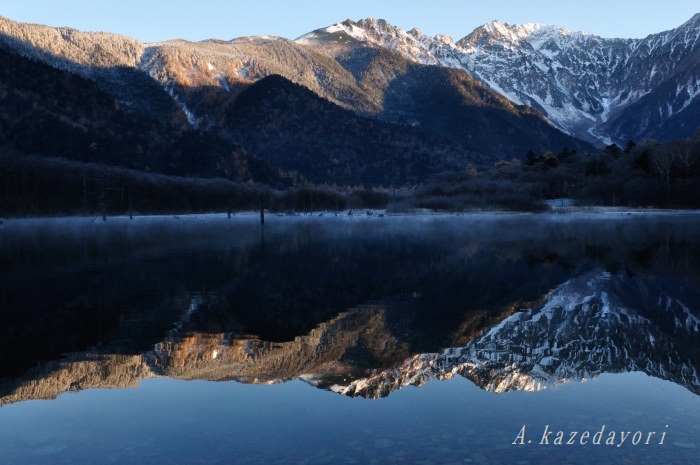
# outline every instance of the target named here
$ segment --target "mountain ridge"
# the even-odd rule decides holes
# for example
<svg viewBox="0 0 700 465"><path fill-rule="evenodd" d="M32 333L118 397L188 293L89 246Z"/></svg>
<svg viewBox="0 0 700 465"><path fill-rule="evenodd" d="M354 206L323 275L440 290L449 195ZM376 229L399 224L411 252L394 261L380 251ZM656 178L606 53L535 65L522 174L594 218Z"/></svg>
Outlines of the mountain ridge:
<svg viewBox="0 0 700 465"><path fill-rule="evenodd" d="M623 143L630 139L656 138L661 140L689 137L696 127L670 131L670 137L664 137L663 122L691 106L696 107L700 76L696 69L686 69L697 63L697 51L700 46L700 13L692 18L677 28L640 39L607 39L583 32L570 32L562 27L535 23L516 25L495 21L483 25L456 42L445 36L427 37L416 29L406 32L381 20L365 19L355 22L350 20L301 36L297 42L321 45L341 32L359 43L395 50L413 61L463 69L485 85L516 103L530 105L542 111L554 125L568 133L592 142ZM666 107L666 115L653 118L648 107L641 118L635 111L617 118L628 107L650 93L653 98L654 109ZM658 90L658 86L670 80L681 86L675 95Z"/></svg>

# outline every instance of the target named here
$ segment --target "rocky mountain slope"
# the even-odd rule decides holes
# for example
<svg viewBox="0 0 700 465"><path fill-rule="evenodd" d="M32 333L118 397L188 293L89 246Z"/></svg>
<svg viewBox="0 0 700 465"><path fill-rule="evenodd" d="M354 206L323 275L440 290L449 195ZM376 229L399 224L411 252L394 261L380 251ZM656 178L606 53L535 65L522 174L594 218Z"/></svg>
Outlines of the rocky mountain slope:
<svg viewBox="0 0 700 465"><path fill-rule="evenodd" d="M184 108L193 124L210 128L230 125L223 112L241 91L265 77L277 74L312 91L326 100L361 116L403 126L413 127L423 133L440 136L464 147L460 152L476 164L490 165L501 159L521 158L526 151L560 150L563 146L585 151L588 146L553 129L539 114L529 108L517 106L497 93L489 90L461 70L419 65L391 50L359 48L344 49L330 55L327 48L275 37L247 37L226 42L213 40L197 43L178 41L156 44L146 49L142 68L164 86ZM444 150L455 151L453 147L439 147L438 151ZM299 109L304 118L309 115Z"/></svg>
<svg viewBox="0 0 700 465"><path fill-rule="evenodd" d="M152 117L169 119L180 111L162 87L139 70L146 46L137 40L115 34L105 33L87 33L68 28L56 28L39 25L18 23L0 16L0 45L7 50L25 57L48 64L52 66L93 81L103 90L117 99L124 108Z"/></svg>
<svg viewBox="0 0 700 465"><path fill-rule="evenodd" d="M418 30L404 31L381 20L368 19L355 22L350 20L302 36L297 42L335 52L340 49L371 46L392 50L415 62L445 66L465 70L485 85L518 104L527 104L542 111L553 124L568 133L593 142L624 143L630 139L652 138L666 140L691 136L697 127L700 85L700 13L676 29L651 35L644 39L608 39L581 32L571 32L561 27L538 24L512 25L495 21L482 26L458 41L446 36L428 37Z"/></svg>

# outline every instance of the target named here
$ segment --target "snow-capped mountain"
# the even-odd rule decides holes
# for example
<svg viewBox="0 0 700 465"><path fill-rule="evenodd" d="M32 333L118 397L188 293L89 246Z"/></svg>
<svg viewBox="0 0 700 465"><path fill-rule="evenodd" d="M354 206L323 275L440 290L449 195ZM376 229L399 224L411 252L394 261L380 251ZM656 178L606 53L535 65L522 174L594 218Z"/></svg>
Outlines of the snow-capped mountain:
<svg viewBox="0 0 700 465"><path fill-rule="evenodd" d="M377 20L369 18L354 22L349 19L340 23L308 33L296 39L297 43L313 47L317 46L332 51L339 51L355 46L373 45L394 50L399 52L406 57L416 62L429 65L439 65L444 64L431 49L435 45L442 43L446 45L453 44L452 38L445 36L437 36L433 38L424 35L419 29L415 28L407 32L390 24L382 19Z"/></svg>
<svg viewBox="0 0 700 465"><path fill-rule="evenodd" d="M608 143L644 138L670 139L692 135L697 126L696 116L700 89L700 13L678 28L641 39L609 39L581 32L571 32L561 27L538 24L512 25L496 21L486 24L456 42L446 36L428 37L418 30L404 31L381 20L367 19L356 22L348 20L297 38L298 43L330 49L354 46L376 46L396 51L416 62L463 69L484 84L518 104L526 104L541 110L552 123L569 134L591 141Z"/></svg>
<svg viewBox="0 0 700 465"><path fill-rule="evenodd" d="M660 288L648 282L597 272L578 277L564 283L555 289L536 307L513 314L464 347L448 349L441 353L415 355L397 368L386 370L372 377L359 379L347 385L335 385L332 389L345 395L377 398L408 385L421 385L432 379L449 379L459 374L486 390L497 393L515 390L540 390L575 380L591 379L602 373L643 372L651 376L672 381L694 392L700 392L700 375L693 349L689 349L700 334L700 318L684 304ZM635 297L641 294L654 299L651 308L636 307Z"/></svg>

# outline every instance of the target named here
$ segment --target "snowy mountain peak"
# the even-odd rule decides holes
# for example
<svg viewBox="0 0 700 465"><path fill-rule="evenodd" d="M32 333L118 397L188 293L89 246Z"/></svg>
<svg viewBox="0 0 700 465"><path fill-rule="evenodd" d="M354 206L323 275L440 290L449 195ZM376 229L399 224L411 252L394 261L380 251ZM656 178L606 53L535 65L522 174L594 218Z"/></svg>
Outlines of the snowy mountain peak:
<svg viewBox="0 0 700 465"><path fill-rule="evenodd" d="M416 28L407 32L380 19L367 18L356 22L351 20L302 36L297 42L309 45L323 45L326 49L339 44L346 46L372 46L392 50L417 63L445 66L464 70L485 85L517 104L529 105L541 111L552 124L566 133L597 144L625 143L629 140L682 138L691 136L698 125L693 113L700 104L700 68L696 57L700 46L700 13L683 25L673 30L651 35L644 39L608 39L583 32L572 32L560 26L537 23L514 25L496 20L481 26L457 42L446 36L429 37Z"/></svg>
<svg viewBox="0 0 700 465"><path fill-rule="evenodd" d="M565 29L554 26L550 26L539 23L530 23L519 25L510 25L508 22L504 23L498 20L495 20L484 25L483 28L486 32L506 38L510 39L513 42L517 42L528 39L532 35L538 32L545 31L560 31L564 34L569 33Z"/></svg>
<svg viewBox="0 0 700 465"><path fill-rule="evenodd" d="M532 47L536 50L540 49L544 44L553 43L560 47L565 46L564 42L578 39L590 35L585 32L572 32L560 26L537 23L529 23L518 25L513 25L496 20L481 26L458 42L457 46L467 53L478 53L483 52L482 47L487 47L499 46L504 49L515 50Z"/></svg>
<svg viewBox="0 0 700 465"><path fill-rule="evenodd" d="M439 43L441 43L445 45L454 45L454 40L451 36L447 35L439 34L434 37L434 39Z"/></svg>
<svg viewBox="0 0 700 465"><path fill-rule="evenodd" d="M384 19L365 18L356 22L349 19L331 26L313 31L296 39L296 42L303 45L320 46L324 48L333 50L339 47L368 46L374 46L397 51L407 58L418 63L438 65L439 61L430 51L431 43L437 43L447 45L453 44L453 40L449 37L443 35L432 38L427 37L417 28L406 31L390 24Z"/></svg>
<svg viewBox="0 0 700 465"><path fill-rule="evenodd" d="M681 26L681 27L685 27L700 26L700 13L696 13L693 17Z"/></svg>

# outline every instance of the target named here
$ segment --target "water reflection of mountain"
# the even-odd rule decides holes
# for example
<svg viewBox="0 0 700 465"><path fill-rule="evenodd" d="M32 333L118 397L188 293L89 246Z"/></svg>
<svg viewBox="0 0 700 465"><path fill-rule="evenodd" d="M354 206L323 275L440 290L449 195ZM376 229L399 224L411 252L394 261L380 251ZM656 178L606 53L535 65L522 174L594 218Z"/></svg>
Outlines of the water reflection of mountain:
<svg viewBox="0 0 700 465"><path fill-rule="evenodd" d="M695 219L675 216L663 220L561 221L557 216L526 216L458 218L291 219L278 226L271 219L263 237L255 224L220 221L153 223L141 230L137 224L91 225L68 238L34 228L13 236L11 226L0 235L0 264L7 272L0 281L0 403L55 396L63 392L91 387L127 387L153 376L250 382L278 382L303 376L311 385L376 398L402 386L460 373L491 391L542 387L567 379L582 379L607 371L637 370L674 381L697 393L697 322L700 232Z"/></svg>
<svg viewBox="0 0 700 465"><path fill-rule="evenodd" d="M696 342L700 333L700 317L675 295L682 294L687 298L700 296L687 290L687 283L677 280L649 281L600 271L579 276L557 287L536 304L526 309L506 309L495 326L484 328L479 314L464 320L459 332L467 343L463 347L447 349L440 353L413 353L407 331L412 331L411 310L417 303L414 296L387 300L383 305L367 305L345 312L313 329L309 334L286 342L269 342L253 337L236 337L230 333L182 333L176 328L151 350L141 355L72 354L63 361L45 364L36 369L11 392L0 399L0 404L35 398L52 398L61 393L94 387L107 388L133 387L143 379L160 376L182 379L231 380L247 383L278 383L301 377L313 385L351 396L383 397L407 385L419 386L430 380L464 376L486 390L498 393L513 390L540 390L567 382L591 379L602 373L640 372L681 385L700 395L699 352ZM193 297L191 313L205 301L198 295Z"/></svg>
<svg viewBox="0 0 700 465"><path fill-rule="evenodd" d="M208 300L187 322L186 331L254 334L266 341L287 341L303 335L347 309L390 296L417 293L436 303L435 311L422 310L417 317L436 334L449 335L449 328L460 321L463 312L508 304L508 297L491 285L505 278L524 299L536 296L561 279L563 270L553 266L534 279L525 260L495 259L491 251L474 243L469 251L460 249L471 243L472 232L453 241L456 232L430 225L407 229L374 218L373 222L310 218L287 218L281 226L269 219L264 238L255 224L220 221L201 222L178 220L141 226L134 224L85 224L73 227L78 233L55 232L30 225L13 234L12 223L0 234L0 269L6 270L0 280L0 378L20 375L41 361L53 360L68 352L80 352L96 345L99 352L131 354L147 351L190 308L190 296L198 291ZM435 350L434 335L421 347L421 337L414 340L416 350ZM447 337L437 346L448 346L453 342ZM425 236L436 231L435 241Z"/></svg>
<svg viewBox="0 0 700 465"><path fill-rule="evenodd" d="M360 377L371 376L398 365L415 353L415 339L421 340L420 344L428 344L424 339L445 337L436 333L434 328L424 326L418 308L419 296L410 295L384 300L382 304L367 304L344 312L311 330L308 334L283 342L264 341L254 336L243 336L232 333L187 332L188 321L182 321L150 350L138 355L126 355L94 352L72 353L62 360L43 363L23 376L6 380L0 386L0 405L36 398L51 399L64 392L93 388L120 388L136 386L143 379L161 376L180 379L233 380L246 383L278 383L302 377L316 379L316 384L326 387L341 381L349 382ZM454 333L466 341L478 333L488 319L486 312L474 312L471 319L462 323ZM198 312L206 312L214 297L204 298L197 293L192 298L186 317L194 320ZM498 319L510 313L507 309Z"/></svg>
<svg viewBox="0 0 700 465"><path fill-rule="evenodd" d="M580 381L593 378L603 373L640 372L681 385L700 395L700 352L697 343L700 333L700 316L669 292L669 287L681 292L687 283L653 282L602 272L584 275L566 282L551 292L540 304L512 315L463 347L448 349L441 353L415 355L398 367L345 385L339 384L331 388L349 396L380 397L407 385L420 385L429 380L450 378L458 374L467 378L486 390L498 393L514 390L539 390L572 381Z"/></svg>

